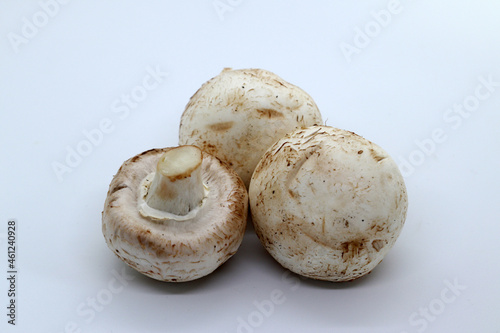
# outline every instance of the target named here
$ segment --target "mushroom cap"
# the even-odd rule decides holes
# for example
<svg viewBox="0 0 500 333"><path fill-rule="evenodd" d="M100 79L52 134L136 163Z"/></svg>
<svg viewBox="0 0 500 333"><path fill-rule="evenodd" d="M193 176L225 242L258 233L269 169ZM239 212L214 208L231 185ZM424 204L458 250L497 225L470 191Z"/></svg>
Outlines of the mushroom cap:
<svg viewBox="0 0 500 333"><path fill-rule="evenodd" d="M288 134L268 149L256 168L250 184L249 195L252 218L257 235L265 248L282 266L298 274L315 279L333 281L347 281L356 279L370 272L383 258L393 246L403 227L407 210L407 193L403 178L395 162L382 148L354 133L326 126L313 126Z"/></svg>
<svg viewBox="0 0 500 333"><path fill-rule="evenodd" d="M193 218L185 220L173 220L158 221L141 215L138 208L142 201L144 180L154 175L157 163L161 155L172 148L165 148L146 151L125 161L111 182L105 203L102 220L102 231L108 246L119 258L138 271L156 280L177 282L194 280L212 272L232 256L237 250L242 240L246 225L248 202L246 189L242 181L233 170L213 156L204 152L201 168L203 182L209 189L203 204Z"/></svg>
<svg viewBox="0 0 500 333"><path fill-rule="evenodd" d="M284 135L296 129L322 123L322 117L313 99L304 91L300 88L287 82L273 73L260 69L247 69L233 70L226 67L221 73L204 84L190 99L181 118L179 133L179 145L195 145L217 157L231 166L242 179L247 187L255 167L268 147Z"/></svg>

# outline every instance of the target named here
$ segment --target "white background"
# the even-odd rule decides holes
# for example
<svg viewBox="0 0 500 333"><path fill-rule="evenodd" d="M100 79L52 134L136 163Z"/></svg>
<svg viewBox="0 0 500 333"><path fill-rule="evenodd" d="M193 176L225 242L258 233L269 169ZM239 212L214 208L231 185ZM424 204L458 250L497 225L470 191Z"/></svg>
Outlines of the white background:
<svg viewBox="0 0 500 333"><path fill-rule="evenodd" d="M0 331L5 332L452 332L500 332L499 160L500 96L500 4L496 1L419 0L383 1L251 1L240 0L202 1L73 1L55 6L53 1L0 1L0 135L1 139L0 266L7 272L7 220L14 218L18 221L18 245L17 326L7 325L7 280L0 279ZM218 74L225 67L241 68L256 67L270 70L307 91L317 103L327 124L356 132L386 149L403 169L409 196L408 219L398 242L381 264L369 275L355 282L339 284L299 279L287 274L263 249L252 230L248 230L239 252L212 275L197 281L179 284L161 283L145 277L126 267L107 247L101 233L101 212L110 180L125 159L150 148L177 145L179 119L187 101L203 82ZM169 73L133 108L116 112L123 96L139 89L150 68ZM94 133L104 121L107 131L90 146L84 132ZM67 165L68 155L79 148L87 154ZM63 175L54 171L54 165L66 165ZM270 305L275 294L280 295L278 304ZM117 274L128 280L115 280Z"/></svg>

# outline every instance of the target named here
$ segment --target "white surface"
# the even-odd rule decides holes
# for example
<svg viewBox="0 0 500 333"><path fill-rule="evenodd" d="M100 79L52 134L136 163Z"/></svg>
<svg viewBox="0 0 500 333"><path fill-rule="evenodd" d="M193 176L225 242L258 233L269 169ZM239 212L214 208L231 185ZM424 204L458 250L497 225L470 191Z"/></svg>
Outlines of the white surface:
<svg viewBox="0 0 500 333"><path fill-rule="evenodd" d="M6 324L7 282L0 279L1 332L63 332L73 324L76 332L449 332L500 332L499 198L500 58L500 4L496 1L404 1L394 8L388 1L252 1L230 0L141 2L133 1L73 1L48 10L54 14L44 22L41 4L49 1L0 1L0 119L1 151L0 266L7 271L5 228L9 217L18 219L18 314L16 327ZM150 148L176 145L180 115L191 94L224 67L261 67L272 71L307 91L316 101L329 125L351 130L384 147L399 163L412 158L414 170L405 169L410 204L407 223L395 247L373 273L356 282L340 284L302 280L287 273L268 256L250 229L237 255L212 275L195 282L171 285L150 280L129 269L107 249L101 233L101 213L109 181L125 159ZM147 96L132 109L125 108L121 95L140 91L144 78L155 68L168 73L157 85L149 79ZM65 163L69 149L91 148L59 181L52 163ZM482 94L478 105L464 117L446 110L463 103L474 103L474 93ZM396 13L378 30L371 12L390 9ZM94 137L95 145L85 146L85 132L101 127L108 133ZM361 46L348 60L341 50L342 43L355 44ZM370 42L362 45L356 29L373 28ZM213 4L233 4L219 17ZM22 38L27 37L16 52L9 38ZM35 19L41 26L36 33L24 27ZM490 94L479 78L494 80ZM132 279L122 283L114 276L123 272ZM449 283L466 287L450 291ZM435 131L438 143L428 144ZM428 145L420 149L416 142L426 141ZM421 312L430 307L427 317Z"/></svg>

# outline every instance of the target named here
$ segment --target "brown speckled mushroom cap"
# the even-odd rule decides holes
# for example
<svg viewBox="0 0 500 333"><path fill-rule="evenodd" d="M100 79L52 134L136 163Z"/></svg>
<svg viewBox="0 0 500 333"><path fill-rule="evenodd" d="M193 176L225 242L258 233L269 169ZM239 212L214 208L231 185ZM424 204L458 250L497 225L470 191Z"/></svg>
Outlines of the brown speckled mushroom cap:
<svg viewBox="0 0 500 333"><path fill-rule="evenodd" d="M189 281L205 276L213 271L231 257L237 250L242 240L246 225L247 205L247 194L244 184L234 171L207 152L202 154L201 172L203 183L208 190L202 205L185 216L177 218L159 220L142 214L139 207L144 204L144 198L161 155L173 148L149 150L125 161L111 182L105 203L102 220L102 231L108 246L116 255L134 269L152 278L163 281Z"/></svg>
<svg viewBox="0 0 500 333"><path fill-rule="evenodd" d="M326 126L314 126L288 134L270 147L256 168L251 181L249 195L252 217L256 232L267 251L283 266L298 274L315 279L334 281L349 281L367 274L380 262L393 246L404 224L407 210L407 194L403 178L396 164L382 148L354 133Z"/></svg>
<svg viewBox="0 0 500 333"><path fill-rule="evenodd" d="M183 113L179 130L179 145L194 145L228 163L238 174L248 187L253 170L268 147L284 135L296 129L322 123L322 118L317 106L312 97L300 88L284 80L274 73L261 69L237 69L225 68L220 74L203 84L199 90L192 96Z"/></svg>

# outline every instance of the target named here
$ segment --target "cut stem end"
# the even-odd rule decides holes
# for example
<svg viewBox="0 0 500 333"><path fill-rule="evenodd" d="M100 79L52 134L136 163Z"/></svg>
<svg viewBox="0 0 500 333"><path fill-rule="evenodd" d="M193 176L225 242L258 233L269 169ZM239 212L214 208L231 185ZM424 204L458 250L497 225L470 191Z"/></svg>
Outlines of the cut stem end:
<svg viewBox="0 0 500 333"><path fill-rule="evenodd" d="M203 158L202 151L198 148L194 146L181 146L172 149L163 154L157 164L156 173L146 196L145 201L147 205L154 209L176 215L184 216L201 204L205 194L204 186L202 180L201 166Z"/></svg>

